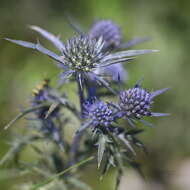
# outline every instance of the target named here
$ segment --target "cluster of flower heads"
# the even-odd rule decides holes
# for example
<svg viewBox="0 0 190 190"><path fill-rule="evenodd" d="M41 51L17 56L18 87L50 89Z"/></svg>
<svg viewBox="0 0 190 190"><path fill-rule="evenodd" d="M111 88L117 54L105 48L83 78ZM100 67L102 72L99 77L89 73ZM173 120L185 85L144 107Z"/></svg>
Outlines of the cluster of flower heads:
<svg viewBox="0 0 190 190"><path fill-rule="evenodd" d="M94 140L98 146L98 167L103 163L102 173L106 172L110 166L117 166L120 172L126 161L131 162L134 158L136 153L132 146L144 148L143 144L134 136L143 131L136 128L129 128L136 125L137 120L146 124L150 124L143 120L145 117L155 117L169 115L162 113L156 113L152 111L153 99L168 89L166 88L152 92L141 87L139 82L132 88L120 91L111 87L112 81L120 83L125 81L127 77L127 73L122 64L133 60L135 56L158 51L156 50L124 50L149 38L136 38L125 43L122 42L123 37L119 26L110 20L101 20L94 23L88 32L83 32L64 43L58 37L39 27L35 26L31 26L31 28L47 39L61 52L57 54L45 48L39 43L34 43L17 40L7 39L7 40L22 46L36 50L48 56L56 61L58 67L62 69L59 79L60 84L64 86L65 81L72 77L78 85L80 105L81 110L79 111L64 97L60 96L57 89L50 88L48 80L45 80L38 88L34 90L34 94L32 102L32 106L38 119L42 122L42 128L47 130L52 135L55 142L62 145L65 143L53 119L61 117L60 111L62 107L66 108L75 114L82 124L77 131L70 147L71 157L72 162L77 160L76 156L80 149L81 137L85 132L87 128L91 128L93 133ZM118 102L103 101L97 92L98 85L107 88L112 95L117 96ZM129 127L125 128L117 125L120 118L128 121ZM107 73L112 79L111 81L106 80ZM88 138L92 141L92 135Z"/></svg>
<svg viewBox="0 0 190 190"><path fill-rule="evenodd" d="M118 94L119 99L118 103L112 103L110 102L106 103L100 100L95 100L93 104L88 102L84 104L85 112L85 117L89 119L92 119L93 122L92 122L94 126L105 126L111 125L112 122L117 120L117 119L125 117L126 118L130 121L131 120L140 120L144 117L153 117L166 116L169 114L165 113L160 113L152 112L151 108L153 103L153 98L154 98L169 89L167 88L161 89L153 92L149 92L138 84L135 87L122 91Z"/></svg>

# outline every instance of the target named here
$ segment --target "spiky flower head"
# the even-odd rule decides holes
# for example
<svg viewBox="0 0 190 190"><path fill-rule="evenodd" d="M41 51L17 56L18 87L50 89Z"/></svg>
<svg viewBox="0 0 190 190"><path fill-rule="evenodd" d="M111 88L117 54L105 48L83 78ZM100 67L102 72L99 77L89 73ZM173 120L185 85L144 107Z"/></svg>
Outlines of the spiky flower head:
<svg viewBox="0 0 190 190"><path fill-rule="evenodd" d="M110 90L113 91L110 87L108 83L100 76L98 76L95 72L98 68L102 68L111 65L121 63L125 63L130 61L134 59L134 56L140 55L148 53L157 52L157 50L134 50L122 51L110 53L108 49L104 50L104 44L107 43L103 36L99 34L98 38L93 38L88 35L81 35L68 40L66 44L65 44L56 36L41 28L36 26L32 26L31 28L36 31L40 33L43 37L47 39L60 51L61 55L59 55L49 50L44 47L39 43L36 44L34 43L18 40L15 40L6 38L6 40L17 44L22 46L36 50L50 57L56 61L58 66L64 69L64 71L60 76L60 82L64 84L65 80L74 75L79 82L81 87L84 80L84 78L91 79L99 84L103 85ZM113 43L112 41L108 43Z"/></svg>
<svg viewBox="0 0 190 190"><path fill-rule="evenodd" d="M84 113L86 118L92 120L92 125L95 126L103 126L107 127L108 126L114 121L114 117L115 113L112 107L105 103L105 102L97 100L96 102L92 104L88 103L84 104L84 108L85 112Z"/></svg>
<svg viewBox="0 0 190 190"><path fill-rule="evenodd" d="M93 38L97 39L102 36L105 42L104 47L104 48L109 49L111 49L116 48L120 46L121 42L122 35L119 26L117 24L110 20L100 20L96 22L95 22L91 28L89 32L90 37Z"/></svg>
<svg viewBox="0 0 190 190"><path fill-rule="evenodd" d="M97 66L102 58L104 57L104 53L101 52L103 45L103 40L100 38L97 40L89 38L89 36L78 36L80 37L75 37L69 40L68 41L65 46L63 52L63 57L65 65L67 65L71 69L77 71L88 72L90 71Z"/></svg>
<svg viewBox="0 0 190 190"><path fill-rule="evenodd" d="M152 102L153 104L153 98L158 95L166 91L168 89L166 88L150 93L145 89L141 88L141 86L139 85L137 85L133 88L129 89L125 91L120 92L119 106L122 111L124 112L127 117L131 118L140 119L145 116L163 116L167 114L161 113L157 113L151 112Z"/></svg>
<svg viewBox="0 0 190 190"><path fill-rule="evenodd" d="M87 35L81 35L68 40L63 49L60 63L60 67L64 68L65 71L60 75L62 81L63 81L72 75L76 76L78 80L82 87L83 79L85 78L89 79L100 84L104 86L113 92L110 88L108 83L99 75L98 75L96 71L115 64L126 62L128 62L134 58L130 56L140 55L147 53L155 52L155 50L134 50L124 51L113 53L109 53L108 51L104 51L103 49L105 41L104 42L102 37L96 39L92 38Z"/></svg>

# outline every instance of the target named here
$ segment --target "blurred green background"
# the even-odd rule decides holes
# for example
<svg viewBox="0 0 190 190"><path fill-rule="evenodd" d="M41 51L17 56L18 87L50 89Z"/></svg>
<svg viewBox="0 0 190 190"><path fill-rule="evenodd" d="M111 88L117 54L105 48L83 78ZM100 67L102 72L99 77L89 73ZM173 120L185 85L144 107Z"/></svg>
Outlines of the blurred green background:
<svg viewBox="0 0 190 190"><path fill-rule="evenodd" d="M190 1L186 0L86 0L61 0L0 0L0 39L0 65L0 124L1 128L0 139L0 158L4 155L9 147L8 143L11 138L11 130L16 130L19 132L22 122L15 126L16 128L4 132L3 127L20 109L28 104L32 89L45 77L51 77L55 82L59 71L52 63L52 60L34 51L20 47L3 40L3 37L7 37L35 42L39 36L27 28L27 25L31 24L40 26L56 34L60 34L63 41L74 35L73 31L65 20L64 15L67 11L74 18L87 30L96 18L103 19L111 19L120 25L126 41L134 37L139 37L150 36L153 40L139 45L133 49L144 49L148 48L159 49L159 53L142 56L126 66L129 73L129 77L128 86L132 86L136 81L143 77L144 79L144 87L155 90L160 88L171 87L170 91L157 98L154 110L162 112L167 112L171 113L171 117L154 119L155 128L146 128L146 132L140 137L145 143L149 151L148 155L142 158L143 169L148 179L146 183L133 171L130 170L126 171L125 179L122 180L121 189L138 190L150 189L159 190L165 189L180 190L189 190L190 188L190 118L190 97L189 93L190 67L189 61L190 57L189 51L190 47ZM109 176L101 182L95 174L85 180L97 190L110 190L111 188ZM0 190L13 189L18 180L6 179L6 173L3 173L3 167L0 171ZM40 40L46 47L53 48L46 41L40 38Z"/></svg>

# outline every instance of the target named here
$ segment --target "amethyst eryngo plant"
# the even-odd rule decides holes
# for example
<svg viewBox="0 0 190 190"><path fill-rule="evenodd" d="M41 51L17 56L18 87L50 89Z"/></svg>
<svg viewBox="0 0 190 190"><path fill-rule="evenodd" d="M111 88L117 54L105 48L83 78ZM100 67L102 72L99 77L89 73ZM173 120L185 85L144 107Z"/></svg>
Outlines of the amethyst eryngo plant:
<svg viewBox="0 0 190 190"><path fill-rule="evenodd" d="M71 112L72 112L75 117L79 119L80 117L79 113L73 104L70 103L66 96L62 95L55 89L50 86L50 81L46 78L42 83L37 86L33 91L31 101L31 107L27 109L22 111L18 116L7 125L6 128L10 127L14 122L28 114L32 114L34 117L26 118L30 124L27 127L27 134L24 136L19 136L15 133L13 143L10 149L5 156L1 159L0 164L1 165L8 161L13 160L18 168L20 168L20 173L24 172L29 173L26 171L35 172L42 177L51 177L51 181L54 174L59 175L64 171L70 166L70 160L68 156L70 153L70 144L65 139L65 128L72 119L64 115L62 108L66 109ZM67 172L64 177L64 180L57 180L46 188L58 188L58 187L66 189L74 188L81 189L86 189L90 190L91 188L86 184L79 179L77 174ZM26 163L19 159L20 155L26 148L32 148L34 152L38 155L39 159L34 163L30 163L30 167L26 167ZM88 152L91 152L88 146L84 145L83 151L78 151L77 156L80 160L84 159L83 153L88 156ZM31 182L24 185L31 190ZM34 185L33 189L39 188L44 184L38 184L36 188ZM48 143L46 149L44 152L44 143ZM84 163L91 160L89 157ZM22 186L18 188L22 189Z"/></svg>
<svg viewBox="0 0 190 190"><path fill-rule="evenodd" d="M57 65L61 70L58 87L60 84L64 87L66 81L71 83L76 81L79 91L78 95L80 102L80 111L75 103L68 99L66 94L61 93L61 88L54 88L50 86L49 80L46 80L33 91L33 95L30 107L22 112L5 127L6 129L19 119L30 113L35 117L27 121L33 125L32 131L37 131L37 136L30 133L24 138L19 138L19 142L15 149L15 145L2 160L1 164L5 162L8 158L15 157L26 145L30 144L37 153L42 155L43 164L37 166L43 170L51 175L52 171L56 173L61 171L81 160L92 155L97 151L97 162L102 174L105 174L111 166L118 170L118 176L116 184L118 188L120 177L126 165L137 167L136 158L137 158L136 147L145 150L145 145L136 137L144 130L139 127L139 121L146 125L152 125L143 118L164 116L169 115L164 113L157 113L152 111L153 102L154 98L167 90L167 88L151 92L141 87L139 82L132 88L125 90L112 89L112 81L107 81L105 74L110 74L113 80L121 87L121 80L127 76L122 64L134 60L134 56L158 51L156 50L120 50L129 47L146 39L133 40L127 43L122 43L122 37L120 29L116 24L108 20L103 20L95 22L90 30L70 39L65 44L56 36L41 28L36 26L31 26L31 28L39 33L53 44L61 52L57 54L43 47L39 42L36 44L18 40L7 39L7 40L22 46L36 50L50 57L56 61ZM64 179L58 179L69 189L76 185L80 189L91 189L77 178L77 172L68 173ZM78 121L79 125L72 142L65 138L66 128L70 124L74 116ZM49 150L49 158L35 143L37 140L50 142L55 148ZM110 93L119 100L111 103L110 98L106 100L105 94L97 93L99 85L104 87ZM73 114L64 114L67 110ZM128 125L123 128L122 123ZM109 72L105 72L105 68L109 70Z"/></svg>
<svg viewBox="0 0 190 190"><path fill-rule="evenodd" d="M136 155L133 145L140 147L144 149L143 144L134 136L139 133L143 130L133 129L125 129L117 126L117 119L126 119L129 123L130 126L135 127L136 121L140 121L146 125L152 125L142 119L146 116L153 117L167 116L169 114L163 113L157 113L151 111L151 106L153 103L153 98L158 95L166 91L169 88L166 88L149 93L146 89L141 88L140 84L136 84L135 87L119 93L119 102L116 104L109 102L106 103L100 100L95 99L95 100L90 102L86 102L84 106L84 110L85 121L81 128L78 129L76 136L81 134L85 130L91 127L93 134L97 139L98 151L98 166L100 167L103 158L107 159L103 164L103 173L105 173L110 166L117 166L120 172L122 171L123 165L122 163L126 160ZM125 145L127 149L123 150L121 144ZM104 153L106 155L103 157Z"/></svg>

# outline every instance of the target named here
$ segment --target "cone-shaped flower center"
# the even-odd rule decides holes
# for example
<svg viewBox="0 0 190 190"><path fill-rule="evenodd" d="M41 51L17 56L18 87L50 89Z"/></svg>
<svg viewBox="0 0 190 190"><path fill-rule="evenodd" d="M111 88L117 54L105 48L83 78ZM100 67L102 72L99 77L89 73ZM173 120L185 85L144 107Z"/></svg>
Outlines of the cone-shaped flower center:
<svg viewBox="0 0 190 190"><path fill-rule="evenodd" d="M103 53L101 52L102 46L103 48L103 43L101 39L98 40L92 39L87 36L78 36L80 37L71 38L73 39L69 40L65 46L63 53L65 65L69 66L72 70L79 71L87 72L92 70L99 62L103 56Z"/></svg>
<svg viewBox="0 0 190 190"><path fill-rule="evenodd" d="M120 96L119 105L122 111L126 112L126 115L129 117L134 117L138 119L139 119L144 116L151 116L150 107L152 103L150 93L149 93L144 89L137 87L134 88L132 88L126 91L122 91L120 94Z"/></svg>
<svg viewBox="0 0 190 190"><path fill-rule="evenodd" d="M101 101L98 101L93 104L89 106L90 105L87 105L85 106L86 112L88 118L93 120L93 123L96 127L97 125L104 126L109 126L114 119L113 115L114 113L112 109L105 103Z"/></svg>

